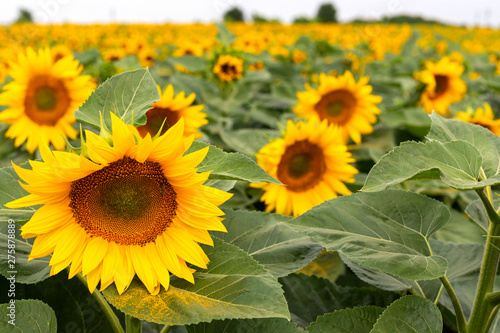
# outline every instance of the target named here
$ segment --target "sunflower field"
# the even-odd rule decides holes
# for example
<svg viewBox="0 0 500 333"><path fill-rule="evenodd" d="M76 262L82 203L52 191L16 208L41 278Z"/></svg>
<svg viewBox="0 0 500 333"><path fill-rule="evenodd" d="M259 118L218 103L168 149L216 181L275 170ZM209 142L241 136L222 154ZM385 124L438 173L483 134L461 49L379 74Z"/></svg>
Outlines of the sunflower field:
<svg viewBox="0 0 500 333"><path fill-rule="evenodd" d="M500 30L439 25L380 24L294 24L264 23L128 25L40 25L23 23L0 27L0 286L0 332L86 332L143 333L246 332L278 333L363 332L472 333L499 332L500 282L497 278L500 244Z"/></svg>

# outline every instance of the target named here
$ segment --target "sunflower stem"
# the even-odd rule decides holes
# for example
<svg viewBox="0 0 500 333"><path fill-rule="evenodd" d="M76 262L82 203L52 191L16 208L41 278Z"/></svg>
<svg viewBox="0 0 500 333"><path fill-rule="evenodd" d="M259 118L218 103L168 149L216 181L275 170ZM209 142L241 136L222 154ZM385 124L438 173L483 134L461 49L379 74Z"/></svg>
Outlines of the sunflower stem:
<svg viewBox="0 0 500 333"><path fill-rule="evenodd" d="M114 333L125 333L117 317L108 303L100 292L96 288L92 294L92 295L102 309L112 327ZM88 290L88 285L86 279L79 272L76 276Z"/></svg>
<svg viewBox="0 0 500 333"><path fill-rule="evenodd" d="M173 326L167 325L165 325L161 331L160 333L168 333L172 327Z"/></svg>
<svg viewBox="0 0 500 333"><path fill-rule="evenodd" d="M467 333L467 324L461 305L455 292L453 288L448 280L444 275L440 279L442 285L446 290L454 308L457 322L458 332L461 333Z"/></svg>
<svg viewBox="0 0 500 333"><path fill-rule="evenodd" d="M142 331L142 321L139 319L132 316L128 314L125 315L126 333L141 333Z"/></svg>
<svg viewBox="0 0 500 333"><path fill-rule="evenodd" d="M497 214L487 193L482 190L476 190L476 191L487 211L490 222L488 236L483 257L475 299L468 325L469 332L488 332L489 328L487 324L491 324L490 316L494 310L494 305L488 301L488 297L493 291L497 270L500 253L498 249L500 246L500 239L495 236L500 236L500 216Z"/></svg>

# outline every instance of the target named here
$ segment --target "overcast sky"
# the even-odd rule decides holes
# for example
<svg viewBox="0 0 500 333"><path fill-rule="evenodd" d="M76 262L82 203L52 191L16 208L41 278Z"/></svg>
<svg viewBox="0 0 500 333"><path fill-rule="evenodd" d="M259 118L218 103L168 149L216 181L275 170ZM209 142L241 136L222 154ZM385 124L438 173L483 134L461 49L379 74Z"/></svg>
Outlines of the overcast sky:
<svg viewBox="0 0 500 333"><path fill-rule="evenodd" d="M40 23L61 23L66 22L79 23L136 22L154 23L173 22L183 23L198 22L212 22L220 19L225 11L233 6L241 7L248 20L254 12L269 18L279 18L282 22L289 23L297 16L313 16L321 3L328 2L327 0L207 0L148 0L132 1L96 0L0 0L0 24L7 24L12 22L18 15L20 8L25 8L31 11L36 21ZM366 18L379 18L385 15L406 14L414 14L436 19L453 24L461 24L500 27L500 0L420 0L338 0L332 1L337 9L338 17L342 23L359 17Z"/></svg>

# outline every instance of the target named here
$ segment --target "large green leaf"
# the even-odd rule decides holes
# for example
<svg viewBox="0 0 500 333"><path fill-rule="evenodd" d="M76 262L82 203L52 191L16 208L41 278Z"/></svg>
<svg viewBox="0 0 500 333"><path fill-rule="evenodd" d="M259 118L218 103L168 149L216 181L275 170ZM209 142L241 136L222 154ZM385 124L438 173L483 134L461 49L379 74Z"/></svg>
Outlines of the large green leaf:
<svg viewBox="0 0 500 333"><path fill-rule="evenodd" d="M340 251L348 258L360 264L400 277L412 280L429 280L438 278L444 275L448 266L444 257L432 255L427 239L429 235L446 224L450 218L449 210L442 203L424 196L409 192L394 190L389 190L379 193L359 193L342 197L325 202L287 223L297 231L306 234L330 251Z"/></svg>
<svg viewBox="0 0 500 333"><path fill-rule="evenodd" d="M480 153L482 157L482 162L481 166L488 178L492 177L500 173L500 137L483 127L478 125L468 123L455 119L447 119L434 112L431 116L431 129L427 137L430 140L439 141L443 143L458 140L466 141L474 146Z"/></svg>
<svg viewBox="0 0 500 333"><path fill-rule="evenodd" d="M215 320L209 323L202 323L194 325L190 325L186 327L188 333L219 333L223 332L240 333L256 332L261 333L300 333L305 331L295 325L294 323L282 318L265 318L261 319L245 319L219 320Z"/></svg>
<svg viewBox="0 0 500 333"><path fill-rule="evenodd" d="M219 239L215 238L213 248L206 246L205 251L210 260L208 268L194 273L195 281L194 285L182 279L172 278L170 288L166 292L163 288L158 295L152 296L140 282L135 279L125 293L119 296L114 286L109 287L103 292L108 301L122 311L140 319L170 325L183 325L210 321L216 319L272 318L270 317L289 318L288 308L280 285L273 276L242 250Z"/></svg>
<svg viewBox="0 0 500 333"><path fill-rule="evenodd" d="M234 180L241 180L254 183L267 182L277 184L281 184L280 182L269 175L259 166L252 160L246 156L238 153L227 153L217 147L198 141L194 141L187 153L201 149L208 146L210 147L207 155L203 161L197 167L199 172L211 171L209 179Z"/></svg>
<svg viewBox="0 0 500 333"><path fill-rule="evenodd" d="M57 327L56 318L53 310L46 304L38 300L15 300L15 303L0 304L0 331L5 332L34 333L57 333ZM10 318L11 310L12 305L15 307L14 316ZM8 322L14 319L15 326Z"/></svg>
<svg viewBox="0 0 500 333"><path fill-rule="evenodd" d="M287 221L292 218L276 214L258 212L225 210L225 218L223 222L228 232L224 233L219 232L213 233L225 241L239 247L249 254L268 270L272 275L279 277L287 275L305 266L319 254L323 248L308 237L294 231L289 227L281 222Z"/></svg>
<svg viewBox="0 0 500 333"><path fill-rule="evenodd" d="M20 237L19 225L15 225L15 239L8 238L8 223L0 223L0 274L8 278L12 274L8 272L15 271L16 283L30 284L42 281L49 277L50 269L49 265L50 257L45 257L32 260L28 262L28 255L31 253L32 245ZM10 245L10 250L14 245L15 254L8 255L8 251ZM12 262L12 256L16 256L13 264Z"/></svg>
<svg viewBox="0 0 500 333"><path fill-rule="evenodd" d="M108 129L111 129L111 119L110 112L114 113L122 119L125 123L137 126L144 125L146 121L145 114L151 108L152 104L160 99L156 84L148 69L141 69L133 71L125 72L109 79L97 88L83 105L75 112L75 116L78 120L100 129L100 113L102 115L104 122Z"/></svg>
<svg viewBox="0 0 500 333"><path fill-rule="evenodd" d="M463 141L454 141L443 143L436 141L431 141L426 143L405 142L383 157L370 171L362 191L370 192L383 190L389 186L397 184L410 179L440 179L451 187L463 190L479 189L489 185L500 184L500 174L482 181L478 180L483 157L476 148L467 142Z"/></svg>
<svg viewBox="0 0 500 333"><path fill-rule="evenodd" d="M313 276L309 276L302 274L290 274L290 275L279 279L283 287L290 311L292 320L302 327L306 327L318 317L327 313L345 308L372 305L386 307L400 296L394 293L374 288L370 288L364 287L360 288L339 286L329 280Z"/></svg>
<svg viewBox="0 0 500 333"><path fill-rule="evenodd" d="M351 309L345 309L333 312L320 317L308 327L307 331L311 333L345 333L349 332L364 333L369 333L384 309L376 306L367 306Z"/></svg>
<svg viewBox="0 0 500 333"><path fill-rule="evenodd" d="M30 194L20 186L18 177L13 167L0 168L0 222L6 222L10 219L13 219L16 223L20 223L28 221L37 209L32 207L15 209L6 208L4 205L9 202L27 195Z"/></svg>
<svg viewBox="0 0 500 333"><path fill-rule="evenodd" d="M403 332L434 333L441 333L443 328L441 313L434 303L424 298L417 296L406 296L394 302L382 313L371 331L372 333Z"/></svg>

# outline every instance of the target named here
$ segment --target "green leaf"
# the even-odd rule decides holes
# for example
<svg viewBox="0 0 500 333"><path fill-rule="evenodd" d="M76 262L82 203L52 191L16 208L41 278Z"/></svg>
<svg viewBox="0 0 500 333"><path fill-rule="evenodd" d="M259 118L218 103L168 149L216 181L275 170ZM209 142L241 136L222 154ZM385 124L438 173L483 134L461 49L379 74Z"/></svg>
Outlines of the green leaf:
<svg viewBox="0 0 500 333"><path fill-rule="evenodd" d="M57 333L57 325L54 311L46 304L38 300L17 300L13 299L15 303L0 304L0 331L4 332L36 333ZM15 308L13 317L8 316L12 313L12 307ZM9 323L10 320L14 320L15 326Z"/></svg>
<svg viewBox="0 0 500 333"><path fill-rule="evenodd" d="M395 110L389 110L380 114L379 118L382 123L384 123L393 128L402 127L406 129L411 132L411 133L420 137L424 137L429 131L431 121L428 114L421 108L412 107L414 108L399 108Z"/></svg>
<svg viewBox="0 0 500 333"><path fill-rule="evenodd" d="M483 204L479 198L469 204L465 209L465 213L482 228L484 234L487 234L488 227L489 223L489 219L485 208ZM500 208L500 199L494 197L493 204L496 211Z"/></svg>
<svg viewBox="0 0 500 333"><path fill-rule="evenodd" d="M451 215L451 222L430 236L434 239L459 243L476 243L485 244L487 231L482 229L475 223L466 217L465 214L454 209L450 209ZM486 214L485 210L483 214Z"/></svg>
<svg viewBox="0 0 500 333"><path fill-rule="evenodd" d="M210 65L210 64L206 59L202 57L198 57L190 55L186 55L186 56L179 57L175 58L175 57L168 58L168 61L172 62L172 63L181 65L190 71L195 72L206 71Z"/></svg>
<svg viewBox="0 0 500 333"><path fill-rule="evenodd" d="M5 207L4 205L9 202L27 195L30 194L19 185L19 178L13 167L0 168L0 222L6 222L10 219L12 219L17 223L21 223L29 220L36 210L34 207L11 209Z"/></svg>
<svg viewBox="0 0 500 333"><path fill-rule="evenodd" d="M440 202L421 195L409 192L394 190L388 190L381 193L359 193L341 197L325 202L302 215L292 220L287 224L297 231L308 235L329 251L339 251L348 258L362 265L400 277L412 280L427 280L439 278L445 274L448 265L444 257L432 255L427 240L428 236L446 224L450 218L449 210Z"/></svg>
<svg viewBox="0 0 500 333"><path fill-rule="evenodd" d="M219 189L227 192L228 191L232 189L233 189L236 184L236 180L208 180L208 181L204 183L204 185Z"/></svg>
<svg viewBox="0 0 500 333"><path fill-rule="evenodd" d="M13 239L7 236L13 234L8 232L9 228L7 223L0 223L0 274L7 278L11 276L10 272L15 271L16 283L30 284L42 281L48 278L50 273L50 269L49 265L50 257L45 257L32 260L28 262L28 255L31 253L32 245L20 237L19 225L15 224L15 238ZM15 254L8 254L9 246L15 250ZM14 262L8 260L12 260L12 256L16 256Z"/></svg>
<svg viewBox="0 0 500 333"><path fill-rule="evenodd" d="M471 124L455 119L447 119L434 112L431 116L431 129L427 137L430 140L439 141L443 143L458 140L466 141L475 147L480 153L482 157L482 162L481 166L488 178L492 177L500 173L500 138L487 129L475 124Z"/></svg>
<svg viewBox="0 0 500 333"><path fill-rule="evenodd" d="M345 287L339 286L326 279L300 274L290 274L290 275L279 279L283 287L290 311L292 320L302 327L306 327L319 316L348 307L354 307L370 305L385 307L400 297L394 293L373 288L365 288Z"/></svg>
<svg viewBox="0 0 500 333"><path fill-rule="evenodd" d="M280 132L275 130L251 129L242 129L229 131L227 130L221 129L220 134L223 141L232 149L238 152L242 153L246 155L253 156L264 146L269 143L271 139L277 138L280 136Z"/></svg>
<svg viewBox="0 0 500 333"><path fill-rule="evenodd" d="M220 42L223 46L228 47L231 45L236 38L235 34L228 30L224 23L217 23L216 25L218 32L217 37L216 35L216 40Z"/></svg>
<svg viewBox="0 0 500 333"><path fill-rule="evenodd" d="M267 182L277 184L281 184L280 182L269 175L259 166L252 160L246 156L238 153L227 153L217 147L198 141L194 141L187 153L189 153L203 148L209 146L209 151L206 157L198 166L198 172L204 172L211 171L209 179L234 180L240 180L257 183L262 182Z"/></svg>
<svg viewBox="0 0 500 333"><path fill-rule="evenodd" d="M333 312L320 317L308 327L307 332L314 333L344 333L348 332L365 333L369 333L384 309L374 306L367 306L351 309L345 309Z"/></svg>
<svg viewBox="0 0 500 333"><path fill-rule="evenodd" d="M280 286L276 279L246 253L234 246L215 238L213 248L207 246L203 248L211 261L206 269L194 273L195 281L194 285L184 280L173 277L168 291L162 289L158 295L152 296L140 282L134 280L128 289L122 295L118 295L115 286L108 287L103 293L107 300L118 309L139 319L170 325L183 325L218 319L275 318L289 318L288 308Z"/></svg>
<svg viewBox="0 0 500 333"><path fill-rule="evenodd" d="M435 141L425 143L405 142L383 157L370 171L362 191L369 192L379 191L407 180L422 179L440 179L450 187L462 190L480 189L489 185L500 184L500 175L482 181L478 181L482 158L478 150L468 142L462 141L454 141L443 143Z"/></svg>
<svg viewBox="0 0 500 333"><path fill-rule="evenodd" d="M305 331L295 325L294 323L282 318L265 318L263 319L236 319L220 321L222 320L215 320L209 323L200 323L196 325L192 325L186 326L188 333L218 333L222 332L241 333L255 332L262 333L300 333Z"/></svg>
<svg viewBox="0 0 500 333"><path fill-rule="evenodd" d="M294 231L285 224L280 222L289 221L291 217L275 214L252 211L241 211L225 210L225 219L222 221L227 229L227 233L215 232L216 236L221 238L227 242L237 246L249 254L269 271L273 275L279 277L287 275L298 270L306 265L312 260L322 251L322 247L308 237Z"/></svg>
<svg viewBox="0 0 500 333"><path fill-rule="evenodd" d="M406 296L394 302L383 312L370 332L374 333L401 332L436 333L441 333L443 328L442 318L439 309L430 301L418 296Z"/></svg>
<svg viewBox="0 0 500 333"><path fill-rule="evenodd" d="M75 117L80 121L88 124L96 128L100 128L100 113L102 115L104 122L108 129L111 129L111 119L110 112L114 113L127 124L132 124L135 126L144 125L146 121L145 113L151 108L152 104L160 99L156 84L148 69L138 69L140 70L131 71L116 75L109 79L97 88L83 105L75 113Z"/></svg>
<svg viewBox="0 0 500 333"><path fill-rule="evenodd" d="M463 244L447 242L442 242L435 240L430 240L433 252L446 258L449 263L449 268L446 275L459 299L465 316L468 318L471 312L476 290L478 278L477 278L484 252L484 246L480 244ZM454 313L454 308L446 292L443 292L440 299L440 303L446 306L450 311ZM441 285L439 281L435 281L435 290L437 291Z"/></svg>

